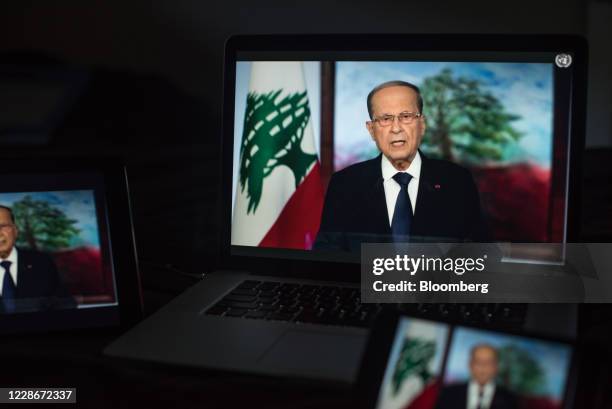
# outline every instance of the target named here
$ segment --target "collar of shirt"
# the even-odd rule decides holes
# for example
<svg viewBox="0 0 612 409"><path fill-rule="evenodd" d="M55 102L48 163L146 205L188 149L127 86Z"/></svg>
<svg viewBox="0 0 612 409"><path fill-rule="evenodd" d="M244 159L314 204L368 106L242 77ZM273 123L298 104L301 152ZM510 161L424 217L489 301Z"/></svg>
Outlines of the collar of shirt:
<svg viewBox="0 0 612 409"><path fill-rule="evenodd" d="M400 191L400 185L392 177L398 172L384 155L382 155L381 165L385 198L387 209L389 222L389 226L391 226L393 218L394 210L398 195ZM421 158L418 150L411 164L405 172L409 173L412 177L408 186L408 192L413 212L415 212L418 196L419 180L421 169Z"/></svg>
<svg viewBox="0 0 612 409"><path fill-rule="evenodd" d="M467 409L486 409L490 408L495 390L495 385L494 381L490 381L483 386L482 397L480 397L480 386L475 380L471 380L469 384L468 391L468 402ZM482 400L480 403L480 398Z"/></svg>
<svg viewBox="0 0 612 409"><path fill-rule="evenodd" d="M391 179L396 173L400 172L393 166L389 160L385 155L381 155L382 157L381 165L382 167L382 176L384 181ZM413 179L418 179L420 176L422 161L419 152L417 151L413 160L408 168L404 172L409 173Z"/></svg>
<svg viewBox="0 0 612 409"><path fill-rule="evenodd" d="M0 258L0 262L3 261L10 261L11 265L9 268L11 276L16 287L17 284L17 274L18 256L16 247L13 248L6 259ZM2 292L2 285L4 277L5 272L3 268L0 268L0 296Z"/></svg>

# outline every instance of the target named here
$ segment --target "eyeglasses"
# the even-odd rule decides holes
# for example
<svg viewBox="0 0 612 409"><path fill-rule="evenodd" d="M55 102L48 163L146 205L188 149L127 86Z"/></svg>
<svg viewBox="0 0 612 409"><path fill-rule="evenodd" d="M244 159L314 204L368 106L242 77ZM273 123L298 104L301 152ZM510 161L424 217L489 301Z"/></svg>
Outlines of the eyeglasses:
<svg viewBox="0 0 612 409"><path fill-rule="evenodd" d="M0 231L8 231L14 227L14 224L0 224Z"/></svg>
<svg viewBox="0 0 612 409"><path fill-rule="evenodd" d="M417 119L418 119L424 116L420 113L410 112L403 112L397 115L386 115L379 117L374 117L371 122L376 122L383 127L387 127L394 123L396 116L400 123L408 125L413 123Z"/></svg>

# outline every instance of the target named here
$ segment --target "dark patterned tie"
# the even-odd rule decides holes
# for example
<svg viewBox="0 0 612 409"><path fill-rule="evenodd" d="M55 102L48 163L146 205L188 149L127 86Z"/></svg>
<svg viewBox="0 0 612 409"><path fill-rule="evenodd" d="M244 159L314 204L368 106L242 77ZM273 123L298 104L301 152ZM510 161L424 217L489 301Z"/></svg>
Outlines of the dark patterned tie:
<svg viewBox="0 0 612 409"><path fill-rule="evenodd" d="M484 403L484 388L483 386L479 386L478 394L477 403L476 409L483 409L485 408Z"/></svg>
<svg viewBox="0 0 612 409"><path fill-rule="evenodd" d="M399 172L392 177L400 186L400 191L398 194L395 206L391 227L393 239L394 242L406 242L410 233L410 229L413 216L412 207L407 188L412 177L409 173Z"/></svg>
<svg viewBox="0 0 612 409"><path fill-rule="evenodd" d="M2 302L4 305L4 309L6 313L10 313L14 312L15 308L15 302L16 288L13 281L10 271L11 261L4 261L0 262L0 267L2 267L5 271L2 287Z"/></svg>

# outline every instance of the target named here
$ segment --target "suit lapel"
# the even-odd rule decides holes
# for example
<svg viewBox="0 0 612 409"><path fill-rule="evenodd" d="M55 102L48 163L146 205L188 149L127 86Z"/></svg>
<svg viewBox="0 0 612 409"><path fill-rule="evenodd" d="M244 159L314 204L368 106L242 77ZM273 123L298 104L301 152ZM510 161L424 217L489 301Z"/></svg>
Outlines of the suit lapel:
<svg viewBox="0 0 612 409"><path fill-rule="evenodd" d="M26 270L27 256L26 258L23 251L19 249L18 250L17 278L16 291L17 295L21 297L24 289L27 285L28 277L28 273Z"/></svg>
<svg viewBox="0 0 612 409"><path fill-rule="evenodd" d="M412 228L412 234L421 235L427 231L428 225L432 217L436 217L435 210L436 204L438 203L439 185L434 174L433 174L430 162L423 153L419 151L422 161L420 178Z"/></svg>
<svg viewBox="0 0 612 409"><path fill-rule="evenodd" d="M18 258L17 279L17 283L16 290L18 295L22 297L25 295L29 294L30 290L32 286L32 276L31 272L32 268L32 263L27 251L18 249Z"/></svg>
<svg viewBox="0 0 612 409"><path fill-rule="evenodd" d="M387 236L391 233L389 222L385 193L383 183L381 164L382 157L379 155L370 162L371 169L366 173L371 175L371 180L364 181L364 187L363 191L365 195L363 198L365 204L367 220L363 220L369 227L370 232Z"/></svg>
<svg viewBox="0 0 612 409"><path fill-rule="evenodd" d="M374 189L374 195L369 199L371 203L372 209L371 209L373 229L376 233L387 236L391 234L391 229L390 229L388 212L386 204L386 200L382 176L376 181Z"/></svg>

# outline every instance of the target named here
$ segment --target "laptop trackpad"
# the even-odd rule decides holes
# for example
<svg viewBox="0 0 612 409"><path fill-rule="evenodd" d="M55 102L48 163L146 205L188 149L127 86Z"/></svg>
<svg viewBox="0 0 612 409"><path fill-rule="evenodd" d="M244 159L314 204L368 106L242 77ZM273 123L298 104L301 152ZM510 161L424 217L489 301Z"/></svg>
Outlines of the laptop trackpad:
<svg viewBox="0 0 612 409"><path fill-rule="evenodd" d="M365 345L366 337L357 335L344 334L322 333L312 331L290 330L284 334L274 345L259 358L259 364L282 370L301 372L305 375L311 375L319 377L339 377L343 379L355 379Z"/></svg>

